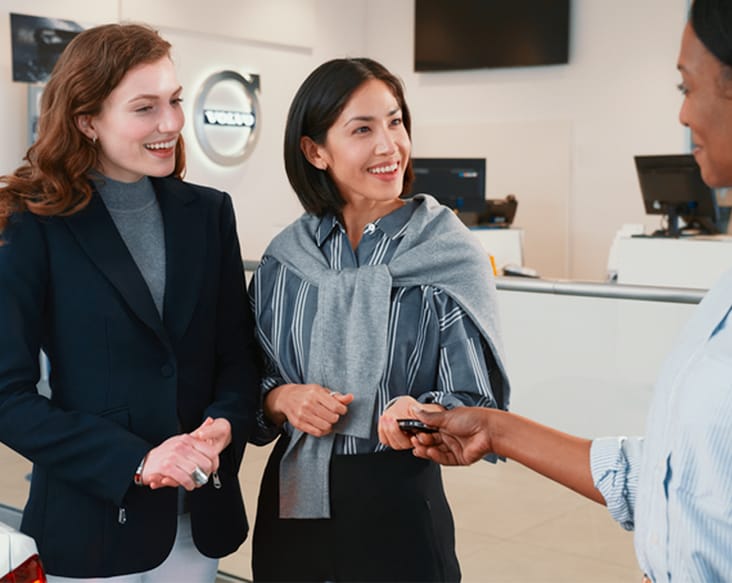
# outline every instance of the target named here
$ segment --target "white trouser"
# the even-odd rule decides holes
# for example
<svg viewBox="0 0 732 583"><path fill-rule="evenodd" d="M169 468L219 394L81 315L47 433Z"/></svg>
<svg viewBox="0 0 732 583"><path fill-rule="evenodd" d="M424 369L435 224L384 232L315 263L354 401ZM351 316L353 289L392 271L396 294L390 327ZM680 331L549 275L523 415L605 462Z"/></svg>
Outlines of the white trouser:
<svg viewBox="0 0 732 583"><path fill-rule="evenodd" d="M68 583L83 582L116 583L214 583L218 568L218 560L206 557L200 553L194 544L191 531L190 515L186 513L178 516L177 532L173 548L163 563L154 569L145 572L126 575L102 578L71 578L48 575L47 579L48 583Z"/></svg>

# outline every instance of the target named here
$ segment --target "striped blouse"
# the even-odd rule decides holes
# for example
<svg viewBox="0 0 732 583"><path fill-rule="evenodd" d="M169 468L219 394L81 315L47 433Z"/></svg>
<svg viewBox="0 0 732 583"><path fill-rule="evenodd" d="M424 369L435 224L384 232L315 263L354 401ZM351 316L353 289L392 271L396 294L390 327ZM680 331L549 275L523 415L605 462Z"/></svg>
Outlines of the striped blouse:
<svg viewBox="0 0 732 583"><path fill-rule="evenodd" d="M496 407L488 373L496 366L490 350L470 318L447 294L434 287L425 286L392 288L388 331L389 351L386 369L381 379L374 412L374 425L388 402L395 397L409 395L423 403L438 403L448 408L462 405ZM250 293L265 364L262 386L263 397L270 390L282 384L303 382L308 361L309 341L317 305L318 290L272 257L264 256L250 286ZM366 226L356 251L352 249L344 228L333 215L324 216L317 231L317 242L333 270L388 263L397 248L417 202L413 201ZM375 428L370 440L343 435L336 435L335 454L372 453L386 448L378 441ZM279 429L267 422L260 410L258 432L251 440L264 445L277 437ZM285 431L289 433L292 429L285 423Z"/></svg>

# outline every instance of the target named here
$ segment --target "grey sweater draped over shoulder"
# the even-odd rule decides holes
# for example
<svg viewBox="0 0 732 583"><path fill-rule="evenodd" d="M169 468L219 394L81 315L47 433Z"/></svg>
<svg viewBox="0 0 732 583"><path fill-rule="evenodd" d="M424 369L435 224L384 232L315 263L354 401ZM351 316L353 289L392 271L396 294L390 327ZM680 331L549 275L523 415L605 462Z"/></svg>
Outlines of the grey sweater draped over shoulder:
<svg viewBox="0 0 732 583"><path fill-rule="evenodd" d="M477 240L450 210L428 195L416 195L421 202L409 221L403 238L389 263L332 271L315 238L320 218L306 213L275 237L265 252L318 288L318 299L305 382L317 384L335 391L355 394L348 412L336 425L332 434L319 438L295 430L280 465L280 518L329 518L329 464L336 433L365 438L371 437L377 390L387 363L387 329L392 287L428 285L442 289L461 306L476 325L492 351L501 374L502 405L507 408L509 386L499 337L495 285L488 255Z"/></svg>

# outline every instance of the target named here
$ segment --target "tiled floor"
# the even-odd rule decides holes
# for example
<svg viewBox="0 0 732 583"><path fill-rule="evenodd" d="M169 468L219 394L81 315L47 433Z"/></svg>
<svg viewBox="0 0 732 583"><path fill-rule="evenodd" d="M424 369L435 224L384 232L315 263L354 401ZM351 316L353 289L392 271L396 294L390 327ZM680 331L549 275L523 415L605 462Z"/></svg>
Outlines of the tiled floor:
<svg viewBox="0 0 732 583"><path fill-rule="evenodd" d="M465 582L528 583L638 582L642 578L634 557L631 534L624 531L610 519L605 509L513 463L489 464L483 462L468 468L445 468L444 476L457 527L458 552ZM0 502L22 508L28 487L24 477L30 470L30 464L0 444ZM253 520L259 479L270 449L248 446L241 474L241 478L249 515ZM220 570L250 579L250 540L239 551L221 561Z"/></svg>

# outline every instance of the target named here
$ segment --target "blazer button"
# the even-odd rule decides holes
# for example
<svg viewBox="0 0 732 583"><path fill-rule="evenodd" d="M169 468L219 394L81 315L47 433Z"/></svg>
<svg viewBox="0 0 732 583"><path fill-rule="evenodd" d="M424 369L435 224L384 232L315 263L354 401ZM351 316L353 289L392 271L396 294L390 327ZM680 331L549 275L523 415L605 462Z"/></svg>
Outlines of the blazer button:
<svg viewBox="0 0 732 583"><path fill-rule="evenodd" d="M168 364L164 364L161 368L161 373L164 377L168 378L174 375L174 369L172 365Z"/></svg>

